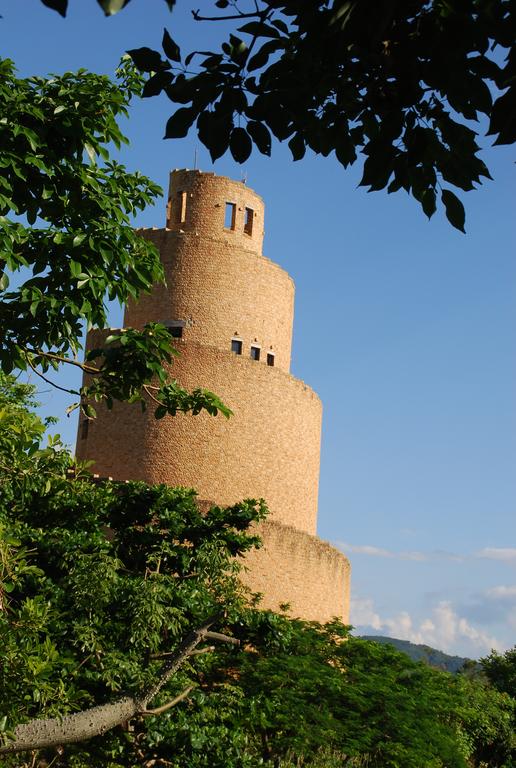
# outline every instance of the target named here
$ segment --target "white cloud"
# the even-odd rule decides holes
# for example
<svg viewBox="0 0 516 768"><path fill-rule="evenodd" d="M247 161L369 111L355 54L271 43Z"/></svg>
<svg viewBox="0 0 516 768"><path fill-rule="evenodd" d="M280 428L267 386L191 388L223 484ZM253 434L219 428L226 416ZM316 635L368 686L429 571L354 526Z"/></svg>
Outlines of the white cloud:
<svg viewBox="0 0 516 768"><path fill-rule="evenodd" d="M381 630L383 625L379 615L374 611L373 600L369 598L360 600L360 599L351 598L351 614L350 621L356 626L367 626L377 630Z"/></svg>
<svg viewBox="0 0 516 768"><path fill-rule="evenodd" d="M509 548L487 547L476 553L476 557L496 560L508 562L516 564L516 548Z"/></svg>
<svg viewBox="0 0 516 768"><path fill-rule="evenodd" d="M345 553L364 554L370 556L423 562L442 560L451 561L460 563L472 558L494 560L516 565L516 547L486 547L476 552L465 555L460 555L442 550L434 550L426 552L417 550L411 551L396 551L368 544L358 545L343 541L333 543Z"/></svg>
<svg viewBox="0 0 516 768"><path fill-rule="evenodd" d="M352 599L350 620L360 634L368 634L370 629L395 638L404 639L420 644L425 644L449 653L476 657L488 653L491 649L504 650L504 645L490 633L480 630L463 617L459 616L449 601L441 601L431 610L431 615L420 620L415 621L406 610L392 617L383 618L376 612L372 599Z"/></svg>
<svg viewBox="0 0 516 768"><path fill-rule="evenodd" d="M516 585L512 585L508 586L504 585L499 585L485 590L484 594L489 598L492 598L496 600L516 600Z"/></svg>
<svg viewBox="0 0 516 768"><path fill-rule="evenodd" d="M371 545L356 545L340 541L335 543L342 551L357 554L365 554L371 556L406 560L421 561L425 561L429 559L429 554L418 551L401 551L399 552L378 547Z"/></svg>
<svg viewBox="0 0 516 768"><path fill-rule="evenodd" d="M333 544L345 553L362 554L377 557L422 562L426 562L434 560L444 560L456 562L463 562L465 557L441 550L435 550L428 552L413 550L397 551L366 544L358 545L343 541L338 541Z"/></svg>

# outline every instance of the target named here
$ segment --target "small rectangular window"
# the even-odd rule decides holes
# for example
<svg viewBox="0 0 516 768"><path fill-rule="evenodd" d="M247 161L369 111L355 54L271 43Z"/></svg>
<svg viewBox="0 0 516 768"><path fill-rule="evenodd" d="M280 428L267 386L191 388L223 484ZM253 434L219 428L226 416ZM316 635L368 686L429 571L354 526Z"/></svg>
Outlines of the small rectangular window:
<svg viewBox="0 0 516 768"><path fill-rule="evenodd" d="M275 355L272 353L267 353L267 365L272 367L273 366L274 366L275 359Z"/></svg>
<svg viewBox="0 0 516 768"><path fill-rule="evenodd" d="M89 430L89 421L86 417L82 422L81 429L81 439L83 440L87 439Z"/></svg>
<svg viewBox="0 0 516 768"><path fill-rule="evenodd" d="M184 191L180 193L180 223L184 223L186 221L187 201L187 192Z"/></svg>
<svg viewBox="0 0 516 768"><path fill-rule="evenodd" d="M236 209L236 203L226 202L225 207L225 215L224 228L233 230L235 229Z"/></svg>
<svg viewBox="0 0 516 768"><path fill-rule="evenodd" d="M251 346L250 351L250 355L253 360L259 361L260 359L260 347L255 346Z"/></svg>
<svg viewBox="0 0 516 768"><path fill-rule="evenodd" d="M173 338L182 338L183 334L183 329L185 325L185 321L181 320L160 320L161 323L166 326L168 331Z"/></svg>
<svg viewBox="0 0 516 768"><path fill-rule="evenodd" d="M241 355L242 353L242 341L235 339L234 338L231 342L231 351L237 355Z"/></svg>
<svg viewBox="0 0 516 768"><path fill-rule="evenodd" d="M249 235L252 235L253 225L253 219L254 213L253 209L246 207L245 209L244 228L244 232Z"/></svg>

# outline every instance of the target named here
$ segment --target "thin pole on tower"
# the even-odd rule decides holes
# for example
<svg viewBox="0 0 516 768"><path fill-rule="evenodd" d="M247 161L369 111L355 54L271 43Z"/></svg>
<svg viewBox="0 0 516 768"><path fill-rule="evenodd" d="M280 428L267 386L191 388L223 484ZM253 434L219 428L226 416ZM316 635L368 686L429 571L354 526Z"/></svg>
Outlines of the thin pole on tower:
<svg viewBox="0 0 516 768"><path fill-rule="evenodd" d="M198 154L198 152L197 145L194 150L194 170L197 170Z"/></svg>

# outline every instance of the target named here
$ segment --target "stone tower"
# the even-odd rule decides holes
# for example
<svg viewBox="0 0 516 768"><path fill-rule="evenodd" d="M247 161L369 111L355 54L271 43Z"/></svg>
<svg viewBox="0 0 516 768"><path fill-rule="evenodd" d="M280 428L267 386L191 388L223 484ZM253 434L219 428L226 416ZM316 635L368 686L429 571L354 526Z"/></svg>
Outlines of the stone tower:
<svg viewBox="0 0 516 768"><path fill-rule="evenodd" d="M289 602L292 614L321 622L336 616L348 621L349 597L349 564L345 556L316 537L321 418L322 410L319 398L306 384L290 375L294 282L282 268L263 256L264 206L262 199L244 184L199 171L179 170L171 173L166 228L140 231L159 248L168 283L126 307L124 326L140 328L147 322L161 322L169 327L180 353L170 372L185 388L203 387L216 392L235 414L232 418L183 415L155 420L151 409L146 413L125 404L116 404L112 411L102 410L86 431L79 425L77 455L80 460L95 460L94 472L120 480L138 479L146 482L195 487L201 499L224 505L246 498L265 498L272 514L259 528L265 547L247 555L245 581L264 596L263 603L272 609ZM87 345L98 345L109 331L92 331Z"/></svg>

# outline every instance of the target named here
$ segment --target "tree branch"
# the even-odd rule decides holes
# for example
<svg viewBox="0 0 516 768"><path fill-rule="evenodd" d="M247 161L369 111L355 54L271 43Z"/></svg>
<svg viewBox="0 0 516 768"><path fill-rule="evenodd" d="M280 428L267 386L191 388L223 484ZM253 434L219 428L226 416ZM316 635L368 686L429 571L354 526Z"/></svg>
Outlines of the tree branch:
<svg viewBox="0 0 516 768"><path fill-rule="evenodd" d="M56 384L49 379L36 368L32 363L29 357L27 357L27 362L32 371L39 377L47 383L53 387L68 394L80 396L80 392L72 389L68 389Z"/></svg>
<svg viewBox="0 0 516 768"><path fill-rule="evenodd" d="M200 14L200 9L190 11L195 21L217 21L238 20L248 18L255 18L261 14L256 12L252 12L229 15L212 17L202 16Z"/></svg>
<svg viewBox="0 0 516 768"><path fill-rule="evenodd" d="M85 372L94 375L99 374L101 370L88 365L77 360L73 360L57 354L43 351L44 350L34 350L23 348L25 353L39 357L43 357L63 363L69 364L78 367Z"/></svg>
<svg viewBox="0 0 516 768"><path fill-rule="evenodd" d="M136 697L125 696L112 703L96 706L73 714L51 719L36 719L17 726L14 730L14 739L0 747L0 755L52 747L84 741L107 731L140 714L159 714L185 698L192 688L185 690L171 702L154 710L148 710L147 705L159 692L172 676L194 651L199 643L208 638L239 645L239 641L223 634L209 631L209 627L221 617L219 613L199 628L191 631L163 665L155 682Z"/></svg>
<svg viewBox="0 0 516 768"><path fill-rule="evenodd" d="M187 697L192 690L193 690L194 686L190 686L177 696L166 704L154 709L147 709L142 711L137 714L143 716L153 716L161 714L174 706Z"/></svg>

